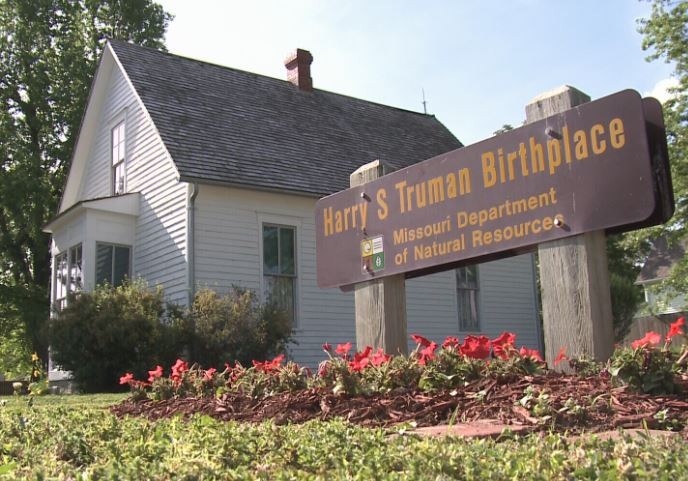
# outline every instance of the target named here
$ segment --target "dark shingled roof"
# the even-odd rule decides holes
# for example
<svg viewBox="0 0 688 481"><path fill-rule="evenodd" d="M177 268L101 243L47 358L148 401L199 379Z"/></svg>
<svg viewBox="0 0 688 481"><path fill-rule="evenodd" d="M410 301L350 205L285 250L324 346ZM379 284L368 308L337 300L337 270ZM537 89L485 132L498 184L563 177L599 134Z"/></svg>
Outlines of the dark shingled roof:
<svg viewBox="0 0 688 481"><path fill-rule="evenodd" d="M316 89L312 92L301 91L289 82L234 69L214 65L118 41L111 41L112 47L151 116L178 169L182 180L251 186L255 188L284 190L318 196L332 193L349 187L349 174L365 163L380 159L398 169L460 147L461 143L433 116L399 109Z"/></svg>
<svg viewBox="0 0 688 481"><path fill-rule="evenodd" d="M661 279L668 277L674 265L684 257L688 239L677 242L675 242L670 246L666 237L661 237L652 241L653 247L635 282L641 284L649 281Z"/></svg>

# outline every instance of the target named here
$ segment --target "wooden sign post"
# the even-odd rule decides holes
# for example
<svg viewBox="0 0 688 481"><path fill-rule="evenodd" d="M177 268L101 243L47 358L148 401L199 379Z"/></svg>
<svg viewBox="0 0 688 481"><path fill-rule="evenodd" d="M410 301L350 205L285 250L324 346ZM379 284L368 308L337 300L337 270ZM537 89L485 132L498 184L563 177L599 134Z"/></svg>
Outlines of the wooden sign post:
<svg viewBox="0 0 688 481"><path fill-rule="evenodd" d="M363 350L367 345L376 349L382 347L386 353L397 354L408 354L405 284L405 277L403 273L357 284L354 289L355 295L356 341L358 350ZM350 187L360 186L391 172L391 168L380 161L376 160L361 167L350 175Z"/></svg>
<svg viewBox="0 0 688 481"><path fill-rule="evenodd" d="M550 367L554 366L553 362L561 347L566 347L568 357L575 358L585 356L601 361L608 359L613 350L613 323L606 249L606 237L603 229L575 236L543 243L538 246L545 348L545 359ZM589 96L570 86L565 86L554 91L543 94L526 106L526 122L531 123L567 110L591 100ZM565 365L559 364L563 371Z"/></svg>

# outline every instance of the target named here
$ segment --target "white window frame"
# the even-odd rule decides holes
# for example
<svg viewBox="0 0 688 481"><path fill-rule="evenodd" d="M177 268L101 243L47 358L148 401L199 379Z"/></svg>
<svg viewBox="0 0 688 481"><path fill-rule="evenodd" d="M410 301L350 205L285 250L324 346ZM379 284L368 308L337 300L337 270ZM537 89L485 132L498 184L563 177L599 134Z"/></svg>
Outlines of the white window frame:
<svg viewBox="0 0 688 481"><path fill-rule="evenodd" d="M480 279L479 266L474 264L455 269L456 292L457 312L457 316L459 332L479 332L481 327L480 290ZM465 319L463 315L465 311L462 307L462 299L465 294L469 294L473 293L474 307L474 318L469 319ZM460 279L463 274L465 279L465 273L467 269L474 269L475 274L474 277L475 281L473 286L462 285Z"/></svg>
<svg viewBox="0 0 688 481"><path fill-rule="evenodd" d="M301 263L302 255L301 238L303 233L301 218L286 215L270 213L257 213L258 238L259 278L260 293L259 296L262 302L266 302L266 290L265 275L263 267L264 263L263 256L264 251L263 240L263 225L290 228L294 229L295 240L294 251L295 274L294 279L294 320L291 328L295 330L302 324L301 299L301 273L303 272Z"/></svg>
<svg viewBox="0 0 688 481"><path fill-rule="evenodd" d="M67 304L69 295L83 290L83 243L78 243L60 252L54 256L54 271L53 275L54 295L53 307L58 311L62 310ZM81 249L80 258L81 262L80 271L79 285L73 287L72 271L75 255L77 249ZM64 269L59 265L64 258ZM59 287L62 283L62 288Z"/></svg>
<svg viewBox="0 0 688 481"><path fill-rule="evenodd" d="M127 192L127 137L126 118L122 115L110 129L110 151L111 173L111 189L112 195L120 195ZM118 178L118 172L120 173Z"/></svg>
<svg viewBox="0 0 688 481"><path fill-rule="evenodd" d="M95 246L95 252L93 272L94 274L94 283L97 285L101 285L97 270L98 266L98 247L102 245L111 247L113 250L117 247L126 248L129 250L128 261L128 270L127 279L131 280L133 265L132 261L133 257L133 249L131 245L100 241L96 241ZM109 285L115 287L113 281L115 258L113 251L110 281L108 281Z"/></svg>

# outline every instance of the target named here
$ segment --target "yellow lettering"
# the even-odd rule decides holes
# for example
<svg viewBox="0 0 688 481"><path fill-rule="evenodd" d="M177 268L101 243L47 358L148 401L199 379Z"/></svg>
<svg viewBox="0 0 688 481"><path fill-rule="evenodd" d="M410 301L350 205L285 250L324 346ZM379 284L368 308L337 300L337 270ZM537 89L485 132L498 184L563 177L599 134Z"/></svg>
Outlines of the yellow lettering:
<svg viewBox="0 0 688 481"><path fill-rule="evenodd" d="M323 211L324 235L327 236L334 234L334 230L333 211L332 207L329 207L325 209Z"/></svg>
<svg viewBox="0 0 688 481"><path fill-rule="evenodd" d="M481 157L482 162L483 172L484 187L489 188L495 185L497 179L496 175L495 162L495 158L493 152L484 152Z"/></svg>
<svg viewBox="0 0 688 481"><path fill-rule="evenodd" d="M379 204L379 208L377 210L377 215L379 220L383 220L387 218L388 214L388 207L386 201L387 194L385 189L383 188L378 190L376 198L377 198L377 203Z"/></svg>
<svg viewBox="0 0 688 481"><path fill-rule="evenodd" d="M457 190L456 177L454 173L449 173L446 178L447 190L447 197L452 199L457 197Z"/></svg>
<svg viewBox="0 0 688 481"><path fill-rule="evenodd" d="M531 160L533 174L544 170L544 154L542 145L536 142L534 137L530 137L529 142L530 146Z"/></svg>
<svg viewBox="0 0 688 481"><path fill-rule="evenodd" d="M603 135L604 133L604 127L600 124L595 124L591 129L591 143L593 152L598 155L603 153L606 149L606 140L599 140L598 136Z"/></svg>
<svg viewBox="0 0 688 481"><path fill-rule="evenodd" d="M445 201L444 186L442 177L437 177L429 180L428 182L429 204L431 205Z"/></svg>
<svg viewBox="0 0 688 481"><path fill-rule="evenodd" d="M335 213L335 231L340 234L343 230L343 223L342 214L338 209Z"/></svg>
<svg viewBox="0 0 688 481"><path fill-rule="evenodd" d="M404 190L407 184L407 182L406 181L402 181L396 184L395 183L395 187L399 193L399 197L400 213L404 213L406 212L405 203Z"/></svg>
<svg viewBox="0 0 688 481"><path fill-rule="evenodd" d="M547 141L548 161L550 175L553 175L558 167L561 165L561 147L559 139L551 139Z"/></svg>
<svg viewBox="0 0 688 481"><path fill-rule="evenodd" d="M581 130L577 130L574 135L575 149L575 155L577 160L587 159L589 155L587 143L587 137L585 131Z"/></svg>
<svg viewBox="0 0 688 481"><path fill-rule="evenodd" d="M625 143L625 139L624 126L622 120L619 118L614 118L610 123L610 142L613 148L618 149L622 148Z"/></svg>

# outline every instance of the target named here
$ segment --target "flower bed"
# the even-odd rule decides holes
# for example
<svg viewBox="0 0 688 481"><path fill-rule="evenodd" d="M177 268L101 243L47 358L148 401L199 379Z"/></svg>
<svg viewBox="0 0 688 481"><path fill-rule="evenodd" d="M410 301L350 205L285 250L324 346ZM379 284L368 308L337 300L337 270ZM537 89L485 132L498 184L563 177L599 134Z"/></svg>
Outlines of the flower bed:
<svg viewBox="0 0 688 481"><path fill-rule="evenodd" d="M128 401L112 408L117 415L138 414L154 419L180 413L186 415L201 412L222 419L257 421L269 418L279 422L303 422L310 419L328 419L340 417L365 425L387 425L407 421L422 425L493 418L507 424L525 424L535 429L595 430L619 427L651 427L679 430L688 424L688 403L684 394L688 385L686 369L687 348L671 349L672 337L683 335L684 318L675 321L667 338L650 333L627 348L617 348L609 363L602 365L583 359L569 360L562 348L554 363L568 362L578 371L574 376L550 372L538 352L524 348L516 349L514 334L506 333L492 340L484 336L468 336L462 341L450 336L440 345L419 335L411 335L418 347L408 356L392 356L368 347L360 352L352 352L352 343L322 346L328 357L315 373L279 356L269 361L254 361L250 367L225 365L222 372L215 368L203 369L179 359L166 377L161 365L150 371L148 380L137 380L128 372L119 381L132 387L132 396Z"/></svg>

